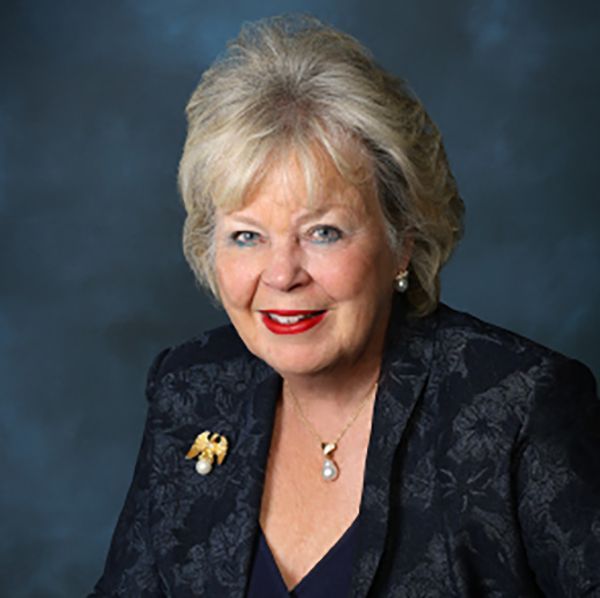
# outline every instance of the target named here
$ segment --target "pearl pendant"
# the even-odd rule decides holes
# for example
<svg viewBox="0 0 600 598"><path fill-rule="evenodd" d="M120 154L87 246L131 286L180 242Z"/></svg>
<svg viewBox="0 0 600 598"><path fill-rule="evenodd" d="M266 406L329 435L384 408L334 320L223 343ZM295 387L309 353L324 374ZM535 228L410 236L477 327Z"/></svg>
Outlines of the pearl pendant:
<svg viewBox="0 0 600 598"><path fill-rule="evenodd" d="M338 467L336 465L333 460L328 457L338 447L333 443L323 443L322 446L323 454L325 458L323 463L322 470L322 476L325 481L334 481L338 477L339 473Z"/></svg>
<svg viewBox="0 0 600 598"><path fill-rule="evenodd" d="M195 467L198 474L203 475L207 475L212 469L212 464L208 460L201 458L197 460L196 467Z"/></svg>
<svg viewBox="0 0 600 598"><path fill-rule="evenodd" d="M329 459L325 459L323 463L322 472L322 476L325 481L334 481L338 477L339 473L338 469L333 461Z"/></svg>

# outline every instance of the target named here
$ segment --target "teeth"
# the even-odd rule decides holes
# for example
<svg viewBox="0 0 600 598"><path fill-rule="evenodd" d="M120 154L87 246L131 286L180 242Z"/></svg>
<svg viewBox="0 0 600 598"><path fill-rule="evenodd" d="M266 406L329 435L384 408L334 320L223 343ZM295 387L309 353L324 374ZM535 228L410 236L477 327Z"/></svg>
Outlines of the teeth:
<svg viewBox="0 0 600 598"><path fill-rule="evenodd" d="M283 316L275 314L269 313L269 318L281 324L294 324L304 319L306 319L312 316L311 314L295 316Z"/></svg>
<svg viewBox="0 0 600 598"><path fill-rule="evenodd" d="M286 325L290 325L295 324L303 320L315 317L323 313L323 311L316 311L308 313L294 316L286 316L273 313L269 312L264 312L270 319L278 323Z"/></svg>

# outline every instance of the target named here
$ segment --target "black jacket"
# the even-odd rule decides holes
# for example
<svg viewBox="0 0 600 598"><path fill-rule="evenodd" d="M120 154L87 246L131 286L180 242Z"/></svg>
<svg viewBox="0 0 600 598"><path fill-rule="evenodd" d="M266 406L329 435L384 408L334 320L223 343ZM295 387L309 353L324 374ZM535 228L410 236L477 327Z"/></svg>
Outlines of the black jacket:
<svg viewBox="0 0 600 598"><path fill-rule="evenodd" d="M600 596L600 406L593 377L583 365L518 336L441 305L432 315L419 319L406 318L398 303L391 318L367 457L361 508L358 551L353 570L352 597L468 597ZM281 384L279 376L249 352L229 325L159 354L150 372L147 391L149 407L143 441L131 487L115 532L105 570L92 596L153 597L221 596L229 598L244 597L255 537L275 407ZM207 476L200 476L184 456L197 434L205 430L221 433L229 439L228 457Z"/></svg>

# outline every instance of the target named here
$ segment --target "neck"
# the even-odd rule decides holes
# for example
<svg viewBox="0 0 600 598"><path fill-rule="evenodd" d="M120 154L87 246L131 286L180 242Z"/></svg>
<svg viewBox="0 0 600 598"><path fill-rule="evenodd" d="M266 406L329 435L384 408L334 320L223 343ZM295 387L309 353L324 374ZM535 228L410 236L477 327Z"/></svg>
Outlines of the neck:
<svg viewBox="0 0 600 598"><path fill-rule="evenodd" d="M346 362L338 362L335 367L308 374L296 374L288 372L280 372L284 379L282 408L284 412L291 413L295 410L293 403L292 393L308 420L315 422L329 422L329 427L345 423L365 399L367 404L361 411L361 418L372 411L368 403L374 404L376 394L374 390L380 374L386 336L384 329L375 334L362 352Z"/></svg>
<svg viewBox="0 0 600 598"><path fill-rule="evenodd" d="M292 422L292 429L296 429L308 438L310 435L321 443L321 449L327 445L337 449L339 442L345 437L347 441L353 434L360 433L365 425L370 429L373 406L376 394L377 383L375 376L358 394L356 387L352 389L352 396L342 396L339 388L325 400L313 396L310 401L303 401L296 396L297 390L293 390L286 381L283 388L283 400L280 412L283 419Z"/></svg>
<svg viewBox="0 0 600 598"><path fill-rule="evenodd" d="M323 372L309 376L285 376L283 390L283 410L292 415L293 420L297 419L295 401L299 404L303 413L319 433L329 436L335 431L343 429L349 419L358 413L360 418L369 417L376 394L375 390L379 375L381 358L368 360L363 359L345 372Z"/></svg>
<svg viewBox="0 0 600 598"><path fill-rule="evenodd" d="M316 372L297 374L286 372L280 372L284 380L285 384L302 405L307 405L314 410L313 404L345 410L363 399L379 378L385 342L385 330L382 330L371 339L360 353L347 361L337 362L335 367L327 368Z"/></svg>
<svg viewBox="0 0 600 598"><path fill-rule="evenodd" d="M375 384L379 376L380 362L375 363L357 365L354 369L343 374L339 373L320 373L312 375L284 375L284 384L302 404L317 402L321 404L328 404L334 407L350 406L354 403L361 400L365 395Z"/></svg>

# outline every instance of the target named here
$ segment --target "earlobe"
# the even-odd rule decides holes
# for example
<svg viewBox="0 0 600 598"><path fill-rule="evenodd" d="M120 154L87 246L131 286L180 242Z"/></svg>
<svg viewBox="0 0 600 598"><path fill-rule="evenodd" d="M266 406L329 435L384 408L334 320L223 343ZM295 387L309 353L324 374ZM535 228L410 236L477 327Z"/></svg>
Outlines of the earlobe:
<svg viewBox="0 0 600 598"><path fill-rule="evenodd" d="M412 235L406 234L402 242L401 255L399 256L397 273L394 279L394 290L399 293L404 293L408 290L409 284L409 278L408 280L409 273L408 269L412 255L412 251L414 243L414 239Z"/></svg>
<svg viewBox="0 0 600 598"><path fill-rule="evenodd" d="M411 233L406 233L402 241L398 263L398 271L400 275L403 271L407 271L413 254L414 238Z"/></svg>

